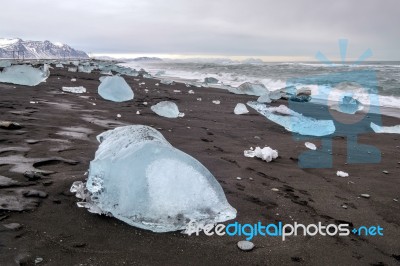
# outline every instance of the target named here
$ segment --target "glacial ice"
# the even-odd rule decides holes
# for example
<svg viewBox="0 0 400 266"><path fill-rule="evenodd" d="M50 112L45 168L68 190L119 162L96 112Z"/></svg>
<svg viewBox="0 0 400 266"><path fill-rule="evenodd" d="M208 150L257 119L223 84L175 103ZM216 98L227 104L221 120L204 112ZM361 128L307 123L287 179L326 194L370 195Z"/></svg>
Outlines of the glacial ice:
<svg viewBox="0 0 400 266"><path fill-rule="evenodd" d="M50 74L49 66L45 64L39 68L35 68L29 65L13 65L9 67L4 68L2 72L0 72L0 82L16 84L18 85L35 86L41 83L46 81Z"/></svg>
<svg viewBox="0 0 400 266"><path fill-rule="evenodd" d="M237 87L238 88L230 87L227 88L229 92L236 94L244 94L248 95L261 96L267 93L269 93L268 89L262 84L260 83L254 83L246 82Z"/></svg>
<svg viewBox="0 0 400 266"><path fill-rule="evenodd" d="M274 101L277 100L281 99L282 97L282 92L279 90L274 90L276 91L271 91L269 94L269 98Z"/></svg>
<svg viewBox="0 0 400 266"><path fill-rule="evenodd" d="M63 64L59 63L55 65L57 66L55 67L59 68L63 68L64 67Z"/></svg>
<svg viewBox="0 0 400 266"><path fill-rule="evenodd" d="M107 100L113 101L116 102L122 102L126 101L131 100L134 98L134 94L131 88L123 78L119 76L108 76L106 77L102 77L100 78L101 82L100 86L98 88L98 92L101 97Z"/></svg>
<svg viewBox="0 0 400 266"><path fill-rule="evenodd" d="M84 86L81 86L77 87L62 87L62 89L64 92L77 93L84 93L86 92L86 88L82 87Z"/></svg>
<svg viewBox="0 0 400 266"><path fill-rule="evenodd" d="M245 114L249 112L245 104L241 103L239 103L235 106L234 110L234 114L241 115L241 114Z"/></svg>
<svg viewBox="0 0 400 266"><path fill-rule="evenodd" d="M376 134L377 133L387 133L396 134L400 134L400 125L392 126L381 126L374 124L376 123L371 122L370 126Z"/></svg>
<svg viewBox="0 0 400 266"><path fill-rule="evenodd" d="M260 96L257 100L257 102L262 103L271 103L272 101L269 96L269 93L267 93L265 94Z"/></svg>
<svg viewBox="0 0 400 266"><path fill-rule="evenodd" d="M346 172L342 171L337 171L336 175L340 177L347 177L350 175Z"/></svg>
<svg viewBox="0 0 400 266"><path fill-rule="evenodd" d="M316 150L317 149L316 145L310 142L305 142L305 146L309 149L312 150Z"/></svg>
<svg viewBox="0 0 400 266"><path fill-rule="evenodd" d="M169 118L173 118L182 117L186 114L182 113L180 113L178 107L174 102L168 101L161 101L155 105L151 106L151 110L157 114L157 115Z"/></svg>
<svg viewBox="0 0 400 266"><path fill-rule="evenodd" d="M207 77L204 79L204 83L209 84L214 84L218 83L218 79L217 79L213 77Z"/></svg>
<svg viewBox="0 0 400 266"><path fill-rule="evenodd" d="M12 65L11 61L7 60L1 60L0 58L0 66L1 68L10 67Z"/></svg>
<svg viewBox="0 0 400 266"><path fill-rule="evenodd" d="M264 116L268 119L286 128L286 130L303 135L316 136L322 136L329 135L334 133L336 129L333 120L319 120L314 118L303 116L303 115L292 110L281 104L279 107L269 107L263 104L256 102L248 102L247 105L251 107Z"/></svg>
<svg viewBox="0 0 400 266"><path fill-rule="evenodd" d="M76 67L69 67L68 70L70 72L77 72L78 68Z"/></svg>
<svg viewBox="0 0 400 266"><path fill-rule="evenodd" d="M256 157L261 159L267 162L270 162L278 157L278 151L276 150L274 150L269 147L265 147L261 149L260 147L257 147L253 150L251 147L250 150L245 150L244 152L244 156L247 157Z"/></svg>
<svg viewBox="0 0 400 266"><path fill-rule="evenodd" d="M355 99L350 96L344 96L339 103L339 104L336 108L332 108L340 112L350 114L354 114L358 111L363 109L363 107L361 103L356 99Z"/></svg>
<svg viewBox="0 0 400 266"><path fill-rule="evenodd" d="M91 161L87 183L75 182L70 189L78 197L85 200L77 205L88 208L90 212L110 215L133 226L156 232L167 232L187 229L190 224L214 224L236 218L236 210L229 204L221 187L212 174L199 162L189 155L175 148L156 130L148 126L135 125L121 127L107 131L97 136L100 144L93 161Z"/></svg>

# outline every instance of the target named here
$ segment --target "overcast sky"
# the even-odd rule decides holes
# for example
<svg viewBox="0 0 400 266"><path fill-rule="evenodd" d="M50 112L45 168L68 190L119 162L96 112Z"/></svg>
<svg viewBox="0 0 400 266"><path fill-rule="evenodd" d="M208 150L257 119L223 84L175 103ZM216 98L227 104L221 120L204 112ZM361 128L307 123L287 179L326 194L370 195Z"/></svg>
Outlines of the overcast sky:
<svg viewBox="0 0 400 266"><path fill-rule="evenodd" d="M339 58L337 41L340 37L349 40L348 58L356 58L369 47L373 53L372 60L400 60L400 0L366 0L356 1L342 0L328 1L306 0L280 0L276 1L262 0L124 0L101 1L97 0L14 0L2 3L0 11L0 37L19 37L23 39L46 40L62 42L91 53L143 53L230 56L253 56L307 58L313 58L318 50L333 58Z"/></svg>

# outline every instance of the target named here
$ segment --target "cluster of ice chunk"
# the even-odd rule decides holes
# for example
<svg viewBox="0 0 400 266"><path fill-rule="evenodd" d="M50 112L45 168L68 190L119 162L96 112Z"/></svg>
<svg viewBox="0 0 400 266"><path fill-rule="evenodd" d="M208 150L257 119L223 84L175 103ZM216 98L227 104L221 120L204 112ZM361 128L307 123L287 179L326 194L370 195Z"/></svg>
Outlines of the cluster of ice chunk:
<svg viewBox="0 0 400 266"><path fill-rule="evenodd" d="M49 67L47 64L45 64L39 68L35 68L29 65L14 65L4 68L2 72L0 72L0 82L16 84L18 85L35 86L42 82L46 81L50 74Z"/></svg>
<svg viewBox="0 0 400 266"><path fill-rule="evenodd" d="M173 102L169 101L161 101L155 105L151 106L151 110L157 114L157 115L169 118L173 118L182 117L186 114L180 112L177 105Z"/></svg>
<svg viewBox="0 0 400 266"><path fill-rule="evenodd" d="M105 77L101 77L100 79L101 83L99 87L98 88L98 92L101 97L107 100L113 101L116 102L122 102L126 101L131 100L134 98L134 94L131 88L123 78L119 76L107 76Z"/></svg>
<svg viewBox="0 0 400 266"><path fill-rule="evenodd" d="M261 159L267 162L270 162L278 157L278 151L276 150L274 150L269 147L265 147L261 149L260 147L256 147L255 149L251 148L249 149L251 150L245 150L244 152L244 156L247 157L256 157Z"/></svg>
<svg viewBox="0 0 400 266"><path fill-rule="evenodd" d="M156 232L163 232L187 229L189 223L212 224L236 218L236 210L229 204L221 187L212 174L199 162L189 155L175 148L156 130L147 126L135 125L120 127L103 133L96 137L101 144L95 154L95 159L91 161L87 183L76 182L71 186L71 191L75 192L77 197L85 200L77 206L87 207L91 212L111 215L133 226Z"/></svg>
<svg viewBox="0 0 400 266"><path fill-rule="evenodd" d="M248 102L247 105L251 107L264 116L268 119L284 127L286 130L303 135L316 136L322 136L329 135L334 133L336 129L333 120L320 120L313 118L304 116L301 114L294 111L283 105L281 105L278 107L269 107L263 104L256 102Z"/></svg>

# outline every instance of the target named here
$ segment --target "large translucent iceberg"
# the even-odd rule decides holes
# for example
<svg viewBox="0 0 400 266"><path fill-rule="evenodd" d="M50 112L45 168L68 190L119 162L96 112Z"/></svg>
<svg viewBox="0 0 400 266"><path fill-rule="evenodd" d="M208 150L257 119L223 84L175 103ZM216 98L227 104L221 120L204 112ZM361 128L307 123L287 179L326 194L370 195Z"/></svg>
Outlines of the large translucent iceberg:
<svg viewBox="0 0 400 266"><path fill-rule="evenodd" d="M259 83L255 83L245 82L238 87L236 88L230 87L226 88L232 93L237 94L242 94L258 96L259 96L270 93L269 92L268 90L263 84Z"/></svg>
<svg viewBox="0 0 400 266"><path fill-rule="evenodd" d="M126 101L131 100L134 98L134 94L131 88L123 78L119 76L109 76L105 77L101 77L101 83L99 87L98 88L98 92L101 97L107 100L113 101L116 102L122 102Z"/></svg>
<svg viewBox="0 0 400 266"><path fill-rule="evenodd" d="M46 81L50 74L49 68L46 64L39 68L35 68L29 65L14 65L4 68L2 72L0 72L0 82L16 84L18 85L35 86L42 82Z"/></svg>
<svg viewBox="0 0 400 266"><path fill-rule="evenodd" d="M247 105L251 107L264 116L268 119L286 128L286 130L303 135L316 136L322 136L329 135L334 133L336 129L333 120L320 120L313 118L304 116L301 114L294 111L283 105L281 105L278 107L269 107L263 104L256 102L248 102Z"/></svg>
<svg viewBox="0 0 400 266"><path fill-rule="evenodd" d="M371 122L370 126L374 131L376 133L385 133L400 134L400 125L392 126L381 126L374 124L376 123Z"/></svg>
<svg viewBox="0 0 400 266"><path fill-rule="evenodd" d="M156 130L147 126L135 125L120 127L103 133L97 136L100 145L90 166L88 179L86 185L82 187L82 183L76 181L71 188L80 198L84 198L86 202L78 203L78 206L86 207L92 212L111 215L133 226L156 232L163 232L187 229L189 223L212 224L236 218L236 210L229 204L221 187L212 174L197 160L185 153L175 148Z"/></svg>
<svg viewBox="0 0 400 266"><path fill-rule="evenodd" d="M160 102L155 105L151 106L151 110L160 116L171 118L183 117L184 115L184 113L179 112L178 106L173 102L169 101L164 101Z"/></svg>

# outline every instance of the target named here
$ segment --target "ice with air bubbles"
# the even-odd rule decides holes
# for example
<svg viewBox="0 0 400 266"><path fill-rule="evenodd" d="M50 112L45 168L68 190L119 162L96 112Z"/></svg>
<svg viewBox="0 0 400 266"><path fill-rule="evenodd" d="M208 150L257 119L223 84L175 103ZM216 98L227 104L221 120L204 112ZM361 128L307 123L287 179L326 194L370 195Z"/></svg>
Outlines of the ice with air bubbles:
<svg viewBox="0 0 400 266"><path fill-rule="evenodd" d="M110 215L133 226L156 232L164 232L182 230L186 229L190 223L211 224L227 221L236 217L236 211L228 202L222 188L210 171L194 158L172 146L163 136L160 132L150 127L141 125L119 127L96 136L100 144L94 159L90 163L89 175L86 184L79 181L72 184L71 191L84 200L77 205L86 208L91 212Z"/></svg>

